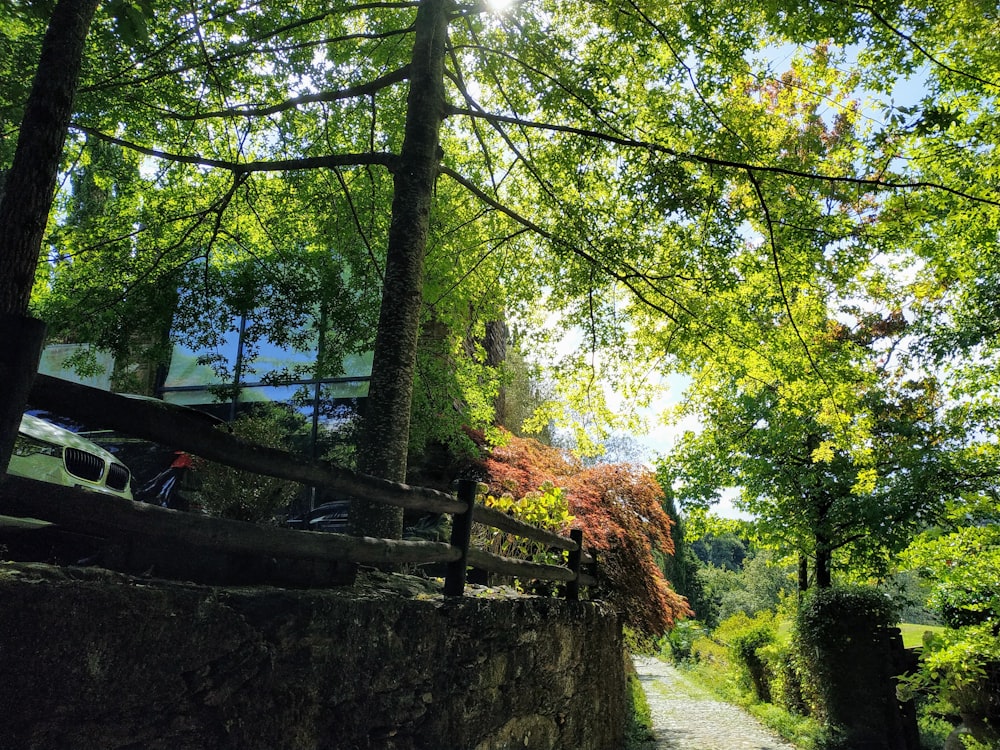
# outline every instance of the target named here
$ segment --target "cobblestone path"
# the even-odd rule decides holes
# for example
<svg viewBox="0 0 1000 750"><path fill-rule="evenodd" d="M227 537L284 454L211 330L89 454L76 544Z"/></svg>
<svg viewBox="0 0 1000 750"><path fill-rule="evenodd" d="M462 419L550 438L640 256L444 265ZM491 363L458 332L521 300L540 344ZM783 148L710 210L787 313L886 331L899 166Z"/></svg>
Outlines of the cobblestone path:
<svg viewBox="0 0 1000 750"><path fill-rule="evenodd" d="M693 684L671 665L651 657L635 657L634 663L650 707L656 741L648 746L650 750L797 750L793 746L776 737L742 709L720 701L698 686Z"/></svg>

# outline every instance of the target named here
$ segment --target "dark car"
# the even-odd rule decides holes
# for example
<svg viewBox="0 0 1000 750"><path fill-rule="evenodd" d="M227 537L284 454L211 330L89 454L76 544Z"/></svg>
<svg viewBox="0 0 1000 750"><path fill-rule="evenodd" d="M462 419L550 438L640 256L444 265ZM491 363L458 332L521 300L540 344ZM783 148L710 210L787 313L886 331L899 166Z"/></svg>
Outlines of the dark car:
<svg viewBox="0 0 1000 750"><path fill-rule="evenodd" d="M324 503L298 517L288 518L286 522L286 526L297 529L326 532L346 533L348 525L348 515L351 503L349 500L337 500Z"/></svg>

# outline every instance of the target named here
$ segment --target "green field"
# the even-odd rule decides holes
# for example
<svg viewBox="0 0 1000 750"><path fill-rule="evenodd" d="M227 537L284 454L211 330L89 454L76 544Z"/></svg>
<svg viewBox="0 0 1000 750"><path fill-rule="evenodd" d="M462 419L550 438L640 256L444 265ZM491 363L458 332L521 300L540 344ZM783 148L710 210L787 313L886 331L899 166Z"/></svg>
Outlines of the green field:
<svg viewBox="0 0 1000 750"><path fill-rule="evenodd" d="M924 633L928 631L937 632L943 631L945 628L941 626L922 625L903 623L898 625L902 633L904 644L907 648L922 646Z"/></svg>
<svg viewBox="0 0 1000 750"><path fill-rule="evenodd" d="M901 630L905 648L912 648L922 646L924 633L928 631L939 632L945 629L943 626L922 625L907 623L901 623L897 625ZM791 638L792 624L790 620L785 620L779 623L778 630L778 638L783 641L787 641Z"/></svg>

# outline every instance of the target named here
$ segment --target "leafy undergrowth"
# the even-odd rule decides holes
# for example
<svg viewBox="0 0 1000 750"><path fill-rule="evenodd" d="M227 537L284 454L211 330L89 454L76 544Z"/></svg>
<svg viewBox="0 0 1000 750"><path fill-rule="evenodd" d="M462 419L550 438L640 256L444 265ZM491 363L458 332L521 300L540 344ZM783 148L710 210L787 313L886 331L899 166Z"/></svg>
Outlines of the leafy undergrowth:
<svg viewBox="0 0 1000 750"><path fill-rule="evenodd" d="M781 707L770 703L750 703L746 708L751 715L774 732L790 743L804 750L812 750L817 748L823 734L822 725L814 719L798 715L788 711Z"/></svg>

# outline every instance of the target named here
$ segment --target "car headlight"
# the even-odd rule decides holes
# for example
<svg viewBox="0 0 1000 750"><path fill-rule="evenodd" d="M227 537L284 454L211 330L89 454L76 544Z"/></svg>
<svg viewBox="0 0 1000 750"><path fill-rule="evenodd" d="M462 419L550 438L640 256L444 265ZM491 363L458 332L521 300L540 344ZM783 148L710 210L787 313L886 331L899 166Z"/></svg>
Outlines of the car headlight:
<svg viewBox="0 0 1000 750"><path fill-rule="evenodd" d="M35 455L44 455L62 458L63 447L20 434L16 438L13 450L13 455L23 457L27 457Z"/></svg>

